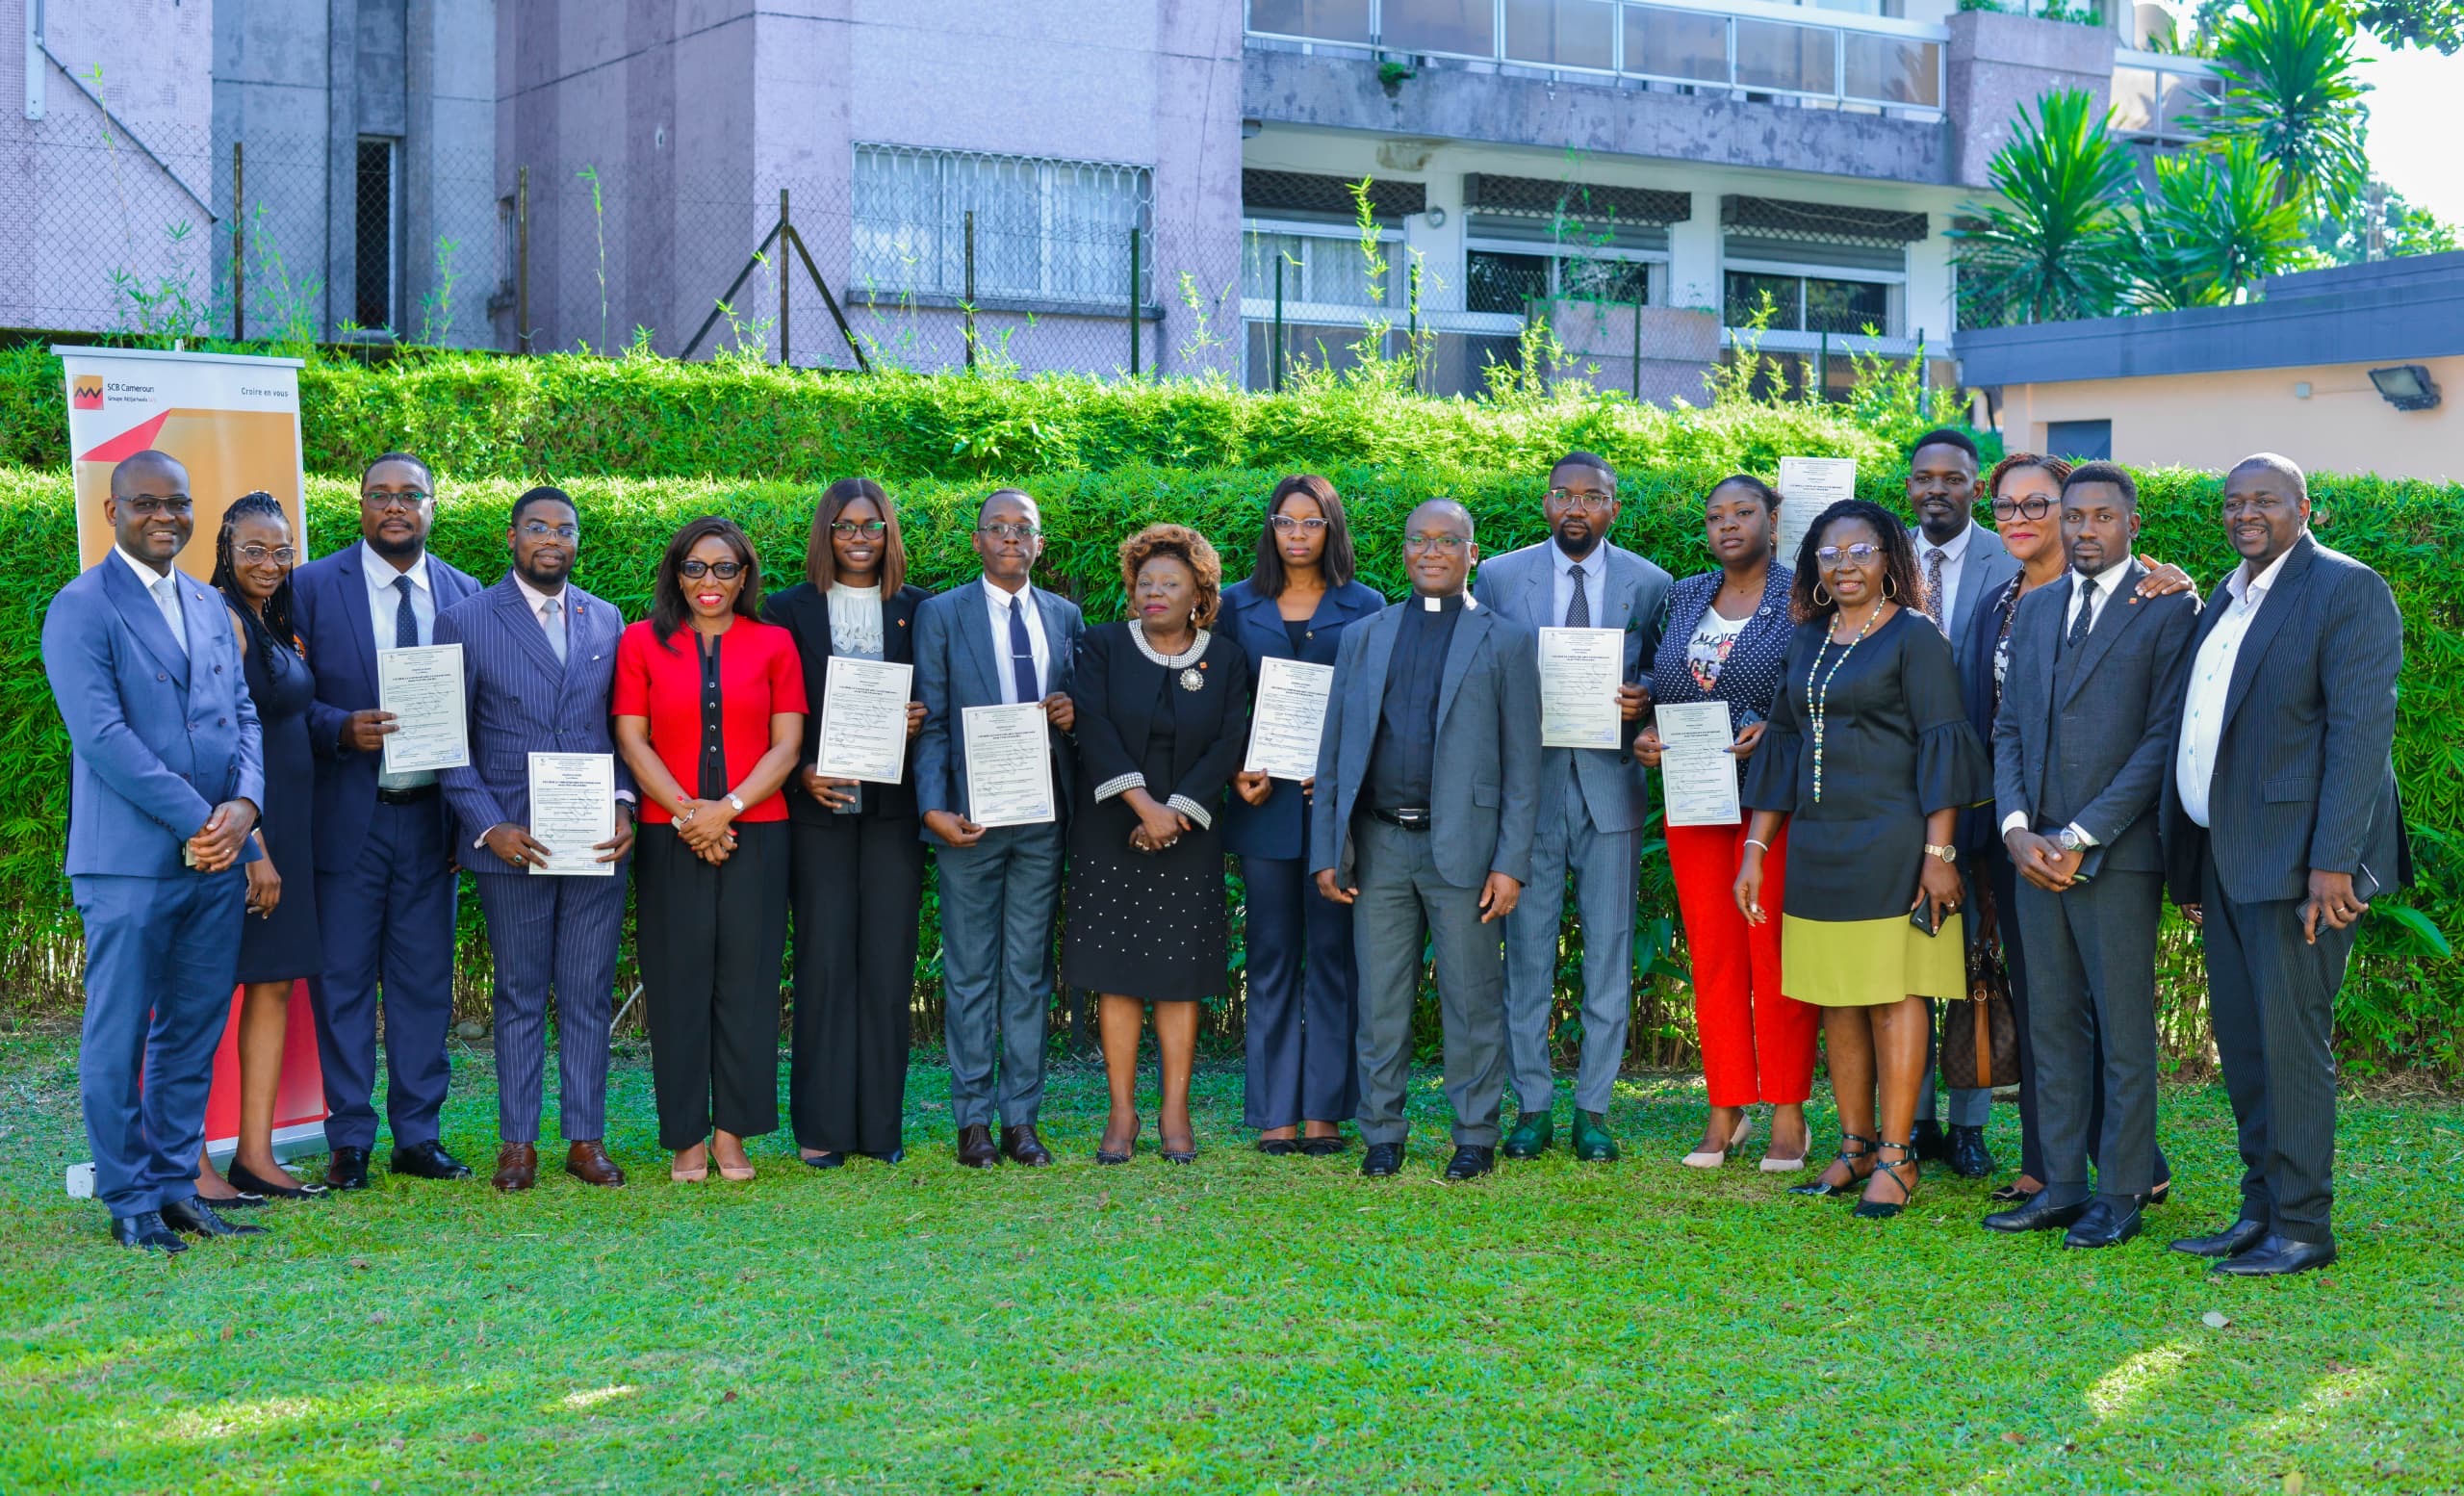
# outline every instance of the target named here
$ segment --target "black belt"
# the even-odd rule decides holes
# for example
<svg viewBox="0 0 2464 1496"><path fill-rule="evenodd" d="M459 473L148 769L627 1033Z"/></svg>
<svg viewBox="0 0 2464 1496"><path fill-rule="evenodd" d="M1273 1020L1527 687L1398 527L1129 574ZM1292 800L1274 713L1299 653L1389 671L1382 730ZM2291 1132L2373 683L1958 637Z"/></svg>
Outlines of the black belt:
<svg viewBox="0 0 2464 1496"><path fill-rule="evenodd" d="M434 783L404 789L377 788L377 798L380 804L398 806L418 804L436 798L440 792L440 787Z"/></svg>
<svg viewBox="0 0 2464 1496"><path fill-rule="evenodd" d="M1425 808L1407 808L1393 810L1372 808L1369 812L1374 819L1407 831L1425 832L1429 830L1431 812Z"/></svg>

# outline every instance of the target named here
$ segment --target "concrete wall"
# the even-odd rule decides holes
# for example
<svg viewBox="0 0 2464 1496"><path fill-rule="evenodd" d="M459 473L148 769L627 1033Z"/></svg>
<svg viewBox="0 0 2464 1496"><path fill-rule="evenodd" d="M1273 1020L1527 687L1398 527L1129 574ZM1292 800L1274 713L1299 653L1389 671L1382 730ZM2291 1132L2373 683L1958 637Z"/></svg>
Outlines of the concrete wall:
<svg viewBox="0 0 2464 1496"><path fill-rule="evenodd" d="M1946 69L1947 181L1973 186L1985 186L1991 157L2011 139L2015 120L2041 93L2064 89L2090 90L2099 112L2109 105L2117 37L2112 30L1989 12L1966 12L1951 14L1944 23L1950 34Z"/></svg>

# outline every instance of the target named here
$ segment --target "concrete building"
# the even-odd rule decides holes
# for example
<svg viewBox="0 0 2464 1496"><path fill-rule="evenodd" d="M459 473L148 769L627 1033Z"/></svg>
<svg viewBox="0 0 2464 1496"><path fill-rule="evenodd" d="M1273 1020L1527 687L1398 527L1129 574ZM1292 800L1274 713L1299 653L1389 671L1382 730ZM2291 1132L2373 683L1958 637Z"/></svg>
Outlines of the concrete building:
<svg viewBox="0 0 2464 1496"><path fill-rule="evenodd" d="M797 363L1224 372L1262 387L1301 363L1344 364L1374 325L1389 351L1422 336L1430 389L1475 391L1484 363L1520 361L1527 329L1545 322L1566 372L1655 398L1700 397L1704 374L1759 314L1790 381L1845 386L1851 354L1928 358L1942 379L1960 344L1947 228L2021 107L2049 87L2086 87L2157 144L2212 85L2201 64L2130 49L2166 13L2141 6L2120 30L1895 0L0 0L0 24L27 37L28 109L0 116L0 160L55 222L121 219L110 254L64 254L0 228L0 324L107 327L131 321L118 261L141 286L187 271L215 328L279 329L529 348L620 348L639 334L664 353L786 349ZM110 193L90 163L102 137L123 142ZM183 199L192 219L188 240L156 245ZM1351 185L1369 181L1366 243ZM103 64L103 103L78 78Z"/></svg>

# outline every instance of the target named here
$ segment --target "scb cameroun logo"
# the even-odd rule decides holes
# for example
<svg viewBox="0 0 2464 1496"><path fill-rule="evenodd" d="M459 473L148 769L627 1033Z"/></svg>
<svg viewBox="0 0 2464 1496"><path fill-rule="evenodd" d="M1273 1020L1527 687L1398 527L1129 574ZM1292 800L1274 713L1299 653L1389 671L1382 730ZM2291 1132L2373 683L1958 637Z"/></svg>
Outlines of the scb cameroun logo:
<svg viewBox="0 0 2464 1496"><path fill-rule="evenodd" d="M77 375L73 381L71 402L73 409L101 409L104 404L104 380L98 375Z"/></svg>

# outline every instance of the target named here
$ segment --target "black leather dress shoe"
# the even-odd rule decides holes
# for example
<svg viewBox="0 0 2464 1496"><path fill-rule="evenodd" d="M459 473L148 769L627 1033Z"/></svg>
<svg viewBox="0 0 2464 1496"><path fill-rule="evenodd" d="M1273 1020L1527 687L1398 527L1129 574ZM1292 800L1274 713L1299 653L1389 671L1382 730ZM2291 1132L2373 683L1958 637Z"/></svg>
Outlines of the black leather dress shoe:
<svg viewBox="0 0 2464 1496"><path fill-rule="evenodd" d="M328 1190L354 1191L367 1189L370 1155L368 1148L339 1147L332 1149L325 1180Z"/></svg>
<svg viewBox="0 0 2464 1496"><path fill-rule="evenodd" d="M1985 1141L1985 1129L1981 1126L1953 1125L1947 1129L1947 1166L1956 1176L1977 1178L1989 1176L1994 1170L1994 1162Z"/></svg>
<svg viewBox="0 0 2464 1496"><path fill-rule="evenodd" d="M974 1169L990 1169L997 1166L1001 1154L991 1139L989 1127L985 1123L963 1125L959 1129L956 1147L957 1161L962 1166Z"/></svg>
<svg viewBox="0 0 2464 1496"><path fill-rule="evenodd" d="M1368 1145L1360 1171L1364 1177L1390 1177L1399 1174L1404 1158L1404 1145L1398 1143L1377 1143Z"/></svg>
<svg viewBox="0 0 2464 1496"><path fill-rule="evenodd" d="M906 1156L903 1148L894 1148L885 1151L867 1151L859 1155L873 1159L886 1165L894 1166L903 1162Z"/></svg>
<svg viewBox="0 0 2464 1496"><path fill-rule="evenodd" d="M2065 1236L2062 1244L2066 1249L2095 1250L2118 1246L2139 1235L2143 1225L2144 1198L2117 1198L2098 1196Z"/></svg>
<svg viewBox="0 0 2464 1496"><path fill-rule="evenodd" d="M173 1230L201 1237L217 1237L263 1234L264 1228L254 1225L226 1221L205 1202L193 1196L180 1200L167 1202L159 1213L163 1223Z"/></svg>
<svg viewBox="0 0 2464 1496"><path fill-rule="evenodd" d="M457 1180L471 1178L474 1171L456 1159L435 1139L408 1147L394 1148L389 1163L389 1173L435 1180Z"/></svg>
<svg viewBox="0 0 2464 1496"><path fill-rule="evenodd" d="M189 1249L188 1245L169 1228L159 1212L147 1211L129 1216L113 1218L112 1236L123 1247L173 1255Z"/></svg>
<svg viewBox="0 0 2464 1496"><path fill-rule="evenodd" d="M2333 1243L2307 1243L2271 1232L2245 1252L2214 1263L2210 1276L2253 1277L2285 1276L2325 1267L2335 1261L2338 1254Z"/></svg>
<svg viewBox="0 0 2464 1496"><path fill-rule="evenodd" d="M1054 1162L1053 1155L1040 1138L1035 1124L1031 1122L1014 1126L1003 1126L1000 1135L1000 1151L1004 1157L1026 1167L1047 1167Z"/></svg>
<svg viewBox="0 0 2464 1496"><path fill-rule="evenodd" d="M2229 1258L2248 1251L2268 1234L2265 1222L2241 1218L2219 1231L2205 1235L2176 1239L2169 1243L2169 1250L2200 1257L2218 1259Z"/></svg>
<svg viewBox="0 0 2464 1496"><path fill-rule="evenodd" d="M2067 1228L2080 1220L2089 1208L2090 1200L2084 1199L2065 1204L2052 1204L2045 1201L2049 1191L2037 1193L2012 1208L1987 1215L1981 1223L1986 1229L2013 1233Z"/></svg>
<svg viewBox="0 0 2464 1496"><path fill-rule="evenodd" d="M1917 1158L1924 1162L1949 1163L1947 1140L1939 1122L1933 1120L1920 1120L1914 1122L1911 1140Z"/></svg>
<svg viewBox="0 0 2464 1496"><path fill-rule="evenodd" d="M1447 1182L1463 1182L1495 1172L1497 1149L1493 1147L1465 1145L1457 1147L1442 1175Z"/></svg>

